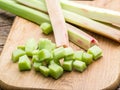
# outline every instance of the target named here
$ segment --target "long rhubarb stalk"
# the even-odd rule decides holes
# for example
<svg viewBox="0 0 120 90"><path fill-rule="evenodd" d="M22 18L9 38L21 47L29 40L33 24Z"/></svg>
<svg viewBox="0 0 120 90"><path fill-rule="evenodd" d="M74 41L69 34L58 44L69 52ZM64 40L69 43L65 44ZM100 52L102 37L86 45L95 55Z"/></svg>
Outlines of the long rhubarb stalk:
<svg viewBox="0 0 120 90"><path fill-rule="evenodd" d="M12 13L22 17L31 21L39 25L43 23L43 22L47 22L50 23L50 19L49 19L48 15L41 12L27 7L19 4L15 2L12 0L0 0L0 8L1 8ZM67 26L68 30L69 28L68 33L70 40L71 41L75 44L82 48L86 50L92 46L98 43L97 40L87 34L81 30L76 28L76 27L73 26L69 24ZM72 28L70 27L74 27L74 29ZM75 40L72 40L73 39Z"/></svg>
<svg viewBox="0 0 120 90"><path fill-rule="evenodd" d="M68 22L84 28L87 30L88 30L101 35L107 37L116 41L120 43L120 38L119 40L120 36L120 32L119 29L116 29L114 28L101 23L90 19L86 17L80 15L69 11L63 9L63 13L66 21ZM20 3L25 4L26 0L16 0ZM44 1L45 0L38 0L38 2L42 2L44 4L44 8L45 10L46 5ZM42 11L41 7L42 9L43 7L39 6L37 9ZM34 8L34 7L27 4L26 5L31 7ZM32 4L34 4L34 0L33 3L32 0L31 0ZM43 12L47 12L47 7L46 10Z"/></svg>
<svg viewBox="0 0 120 90"><path fill-rule="evenodd" d="M21 5L17 4L14 0L0 0L0 8L10 12L19 16L25 18L29 20L37 23L40 24L46 21L47 22L49 22L49 18L48 15L47 15L43 13L28 7Z"/></svg>
<svg viewBox="0 0 120 90"><path fill-rule="evenodd" d="M62 8L69 11L74 12L80 15L82 15L89 18L100 21L108 23L115 24L120 26L120 12L115 11L107 9L100 8L87 5L75 3L70 1L65 0L61 0L61 4Z"/></svg>
<svg viewBox="0 0 120 90"><path fill-rule="evenodd" d="M120 43L120 30L106 25L98 22L96 21L94 21L90 19L83 16L81 16L75 13L64 10L63 12L65 13L64 16L66 17L66 21L67 21L78 26L80 26L86 29L87 30L92 31L93 32L104 36L114 40Z"/></svg>
<svg viewBox="0 0 120 90"><path fill-rule="evenodd" d="M58 47L63 46L64 47L68 47L69 46L69 42L68 37L67 29L64 18L63 14L61 9L60 2L59 0L54 0L54 5L52 0L45 0L46 2L47 7L48 11L48 12L50 19L53 29L55 40L57 48Z"/></svg>

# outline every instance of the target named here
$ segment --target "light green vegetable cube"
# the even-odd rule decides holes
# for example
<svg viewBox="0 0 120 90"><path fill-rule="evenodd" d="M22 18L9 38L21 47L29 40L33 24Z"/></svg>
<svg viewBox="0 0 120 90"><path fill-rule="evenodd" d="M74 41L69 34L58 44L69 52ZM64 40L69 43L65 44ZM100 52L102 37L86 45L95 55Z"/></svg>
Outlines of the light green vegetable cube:
<svg viewBox="0 0 120 90"><path fill-rule="evenodd" d="M55 44L50 41L52 40L44 39L43 38L39 40L38 44L39 50L44 49L46 49L50 51L50 52L57 47L56 46Z"/></svg>
<svg viewBox="0 0 120 90"><path fill-rule="evenodd" d="M66 71L72 71L72 66L73 60L69 60L71 61L64 61L63 64L63 69Z"/></svg>
<svg viewBox="0 0 120 90"><path fill-rule="evenodd" d="M40 27L41 28L43 33L45 34L49 34L53 31L52 28L51 24L46 22L44 23L42 23Z"/></svg>
<svg viewBox="0 0 120 90"><path fill-rule="evenodd" d="M39 62L39 56L37 55L33 55L32 58L32 62Z"/></svg>
<svg viewBox="0 0 120 90"><path fill-rule="evenodd" d="M37 44L34 39L30 39L26 42L25 47L26 54L29 56L32 56L32 52L37 48Z"/></svg>
<svg viewBox="0 0 120 90"><path fill-rule="evenodd" d="M19 60L18 64L19 68L20 71L29 70L31 69L31 63L29 59L25 54L23 57L22 55L19 59Z"/></svg>
<svg viewBox="0 0 120 90"><path fill-rule="evenodd" d="M86 62L78 61L80 60L75 60L73 63L73 68L78 71L83 72L87 67L85 63Z"/></svg>
<svg viewBox="0 0 120 90"><path fill-rule="evenodd" d="M20 56L22 56L26 54L25 51L24 51L20 49L17 49L13 51L12 56L12 60L13 62L17 62L18 61Z"/></svg>
<svg viewBox="0 0 120 90"><path fill-rule="evenodd" d="M55 60L50 60L49 63L49 65L53 64L57 64L53 61Z"/></svg>
<svg viewBox="0 0 120 90"><path fill-rule="evenodd" d="M63 58L65 55L65 51L63 47L58 47L60 48L54 49L53 54L53 56L55 60Z"/></svg>
<svg viewBox="0 0 120 90"><path fill-rule="evenodd" d="M102 49L95 45L94 46L88 49L87 53L92 54L93 55L93 59L96 60L102 56Z"/></svg>
<svg viewBox="0 0 120 90"><path fill-rule="evenodd" d="M48 68L45 66L39 66L39 69L41 73L42 74L47 77L48 75L49 77L49 72L50 72L49 68Z"/></svg>
<svg viewBox="0 0 120 90"><path fill-rule="evenodd" d="M51 53L46 49L42 49L41 51L40 49L38 56L39 54L39 61L43 61L48 59L51 58Z"/></svg>
<svg viewBox="0 0 120 90"><path fill-rule="evenodd" d="M76 51L74 55L74 59L76 60L80 60L81 62L83 54L85 52L81 51Z"/></svg>
<svg viewBox="0 0 120 90"><path fill-rule="evenodd" d="M33 66L35 70L36 71L40 71L39 67L43 64L39 62L35 62L34 61Z"/></svg>
<svg viewBox="0 0 120 90"><path fill-rule="evenodd" d="M25 50L25 46L23 45L19 46L18 45L17 49Z"/></svg>
<svg viewBox="0 0 120 90"><path fill-rule="evenodd" d="M34 55L38 55L40 50L35 50L31 53Z"/></svg>
<svg viewBox="0 0 120 90"><path fill-rule="evenodd" d="M50 64L49 66L50 74L54 79L58 79L63 73L63 68L60 66L56 64Z"/></svg>
<svg viewBox="0 0 120 90"><path fill-rule="evenodd" d="M93 56L92 55L85 52L84 51L82 61L86 63L88 65L93 62Z"/></svg>
<svg viewBox="0 0 120 90"><path fill-rule="evenodd" d="M61 59L65 57L65 51L63 47L58 47L60 48L54 49L53 54L53 58L55 62L56 63L60 65L60 59Z"/></svg>
<svg viewBox="0 0 120 90"><path fill-rule="evenodd" d="M65 51L65 56L69 56L74 54L74 52L72 48L69 47L64 49Z"/></svg>
<svg viewBox="0 0 120 90"><path fill-rule="evenodd" d="M47 64L50 64L50 61L53 60L53 56L51 52L51 57L50 58L45 60Z"/></svg>
<svg viewBox="0 0 120 90"><path fill-rule="evenodd" d="M66 56L64 57L64 61L72 60L76 59L74 57L74 53L73 55Z"/></svg>

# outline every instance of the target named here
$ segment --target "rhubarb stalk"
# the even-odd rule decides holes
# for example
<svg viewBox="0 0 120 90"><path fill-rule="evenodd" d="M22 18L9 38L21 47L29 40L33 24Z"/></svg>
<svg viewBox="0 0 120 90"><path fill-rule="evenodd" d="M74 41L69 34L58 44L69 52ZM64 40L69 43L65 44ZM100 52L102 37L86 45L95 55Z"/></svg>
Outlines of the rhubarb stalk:
<svg viewBox="0 0 120 90"><path fill-rule="evenodd" d="M63 14L61 9L60 2L59 0L54 0L54 5L52 0L44 0L46 1L46 5L48 10L49 15L53 29L55 40L57 48L58 47L63 46L64 47L68 47L69 46L69 42L68 37L67 29L64 18Z"/></svg>
<svg viewBox="0 0 120 90"><path fill-rule="evenodd" d="M86 17L82 16L79 14L65 10L66 9L63 9L63 13L66 21L68 22L84 28L85 28L85 29L90 31L101 35L116 41L120 43L120 38L119 40L120 36L120 32L119 29L114 28L109 26L93 20ZM26 0L16 0L20 3L24 3L25 5ZM38 2L42 2L44 4L44 9L46 6L44 0L38 0ZM41 10L42 11L41 7L42 9L43 7L40 6L39 5L38 10ZM33 8L35 8L31 6L26 4L26 5L31 7ZM43 12L47 12L47 7L46 10ZM34 4L34 0L32 3Z"/></svg>
<svg viewBox="0 0 120 90"><path fill-rule="evenodd" d="M80 15L82 15L89 18L103 22L114 24L119 25L120 28L120 12L115 11L107 9L100 8L87 5L75 3L70 1L65 0L61 0L61 5L63 9L76 13Z"/></svg>
<svg viewBox="0 0 120 90"><path fill-rule="evenodd" d="M81 47L85 49L88 49L92 46L99 43L98 42L95 38L94 38L91 36L87 34L81 30L69 24L66 24L66 25L68 29L68 33L70 41Z"/></svg>
<svg viewBox="0 0 120 90"><path fill-rule="evenodd" d="M41 12L27 7L19 4L11 0L5 0L7 1L3 0L0 0L0 8L1 8L12 13L22 17L31 21L39 25L43 23L43 22L47 22L50 23L50 19L49 19L48 15ZM96 39L94 38L87 39L92 36L90 36L81 30L69 24L67 24L68 31L68 35L70 39L70 41L74 42L73 43L86 50L90 47L97 43L98 43ZM76 42L76 41L80 41L81 42ZM74 29L72 28L70 27L74 27ZM79 34L78 32L79 30ZM34 2L33 3L34 5ZM84 33L81 33L82 32Z"/></svg>

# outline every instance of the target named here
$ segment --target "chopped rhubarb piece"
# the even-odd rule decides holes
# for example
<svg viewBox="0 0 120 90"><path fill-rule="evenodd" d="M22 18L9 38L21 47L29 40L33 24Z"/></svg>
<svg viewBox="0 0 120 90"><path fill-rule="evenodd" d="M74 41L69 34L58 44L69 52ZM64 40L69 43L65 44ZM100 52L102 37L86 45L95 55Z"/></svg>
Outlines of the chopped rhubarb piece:
<svg viewBox="0 0 120 90"><path fill-rule="evenodd" d="M65 71L72 71L72 66L73 60L68 60L70 61L65 61L63 62L63 66L62 66Z"/></svg>
<svg viewBox="0 0 120 90"><path fill-rule="evenodd" d="M28 55L23 55L25 56L21 56L19 59L19 60L18 64L19 68L20 71L29 70L31 69L31 63L28 57L26 56Z"/></svg>
<svg viewBox="0 0 120 90"><path fill-rule="evenodd" d="M65 51L63 47L58 47L60 48L56 48L53 52L54 61L55 60L57 60L63 58L65 55Z"/></svg>
<svg viewBox="0 0 120 90"><path fill-rule="evenodd" d="M53 51L51 50L55 49L56 45L55 44L50 41L52 40L46 39L41 38L38 43L38 46L39 50L44 49L48 49L46 50Z"/></svg>
<svg viewBox="0 0 120 90"><path fill-rule="evenodd" d="M28 56L32 56L32 52L37 48L37 44L35 40L34 39L30 39L26 42L25 47L25 51Z"/></svg>
<svg viewBox="0 0 120 90"><path fill-rule="evenodd" d="M37 62L35 61L39 62L39 55L33 55L32 58L32 62Z"/></svg>
<svg viewBox="0 0 120 90"><path fill-rule="evenodd" d="M87 67L85 63L85 62L80 61L76 60L73 62L73 68L78 71L83 72Z"/></svg>
<svg viewBox="0 0 120 90"><path fill-rule="evenodd" d="M13 51L12 56L12 61L14 62L16 62L20 59L18 58L26 54L25 51L24 51L20 49L17 49Z"/></svg>
<svg viewBox="0 0 120 90"><path fill-rule="evenodd" d="M50 64L49 66L50 74L54 79L58 79L63 73L63 68L60 66L56 64Z"/></svg>
<svg viewBox="0 0 120 90"><path fill-rule="evenodd" d="M95 45L94 46L88 49L87 53L92 54L93 55L93 59L96 60L102 56L102 49Z"/></svg>
<svg viewBox="0 0 120 90"><path fill-rule="evenodd" d="M88 49L92 46L99 43L98 42L95 38L94 38L81 30L69 24L66 24L68 29L68 33L70 41L83 48L86 50Z"/></svg>
<svg viewBox="0 0 120 90"><path fill-rule="evenodd" d="M82 57L82 61L86 63L86 65L88 65L92 63L93 61L93 56L92 55L85 52L84 52Z"/></svg>
<svg viewBox="0 0 120 90"><path fill-rule="evenodd" d="M49 76L50 71L48 67L44 66L40 66L39 69L41 73L42 74L47 77L48 76Z"/></svg>
<svg viewBox="0 0 120 90"><path fill-rule="evenodd" d="M72 55L66 56L64 57L64 61L74 60L75 59L74 54Z"/></svg>
<svg viewBox="0 0 120 90"><path fill-rule="evenodd" d="M16 48L18 49L25 50L25 46L23 45L21 45Z"/></svg>
<svg viewBox="0 0 120 90"><path fill-rule="evenodd" d="M76 53L75 51L74 58L75 60L79 60L82 61L83 55L84 52L82 51L77 51Z"/></svg>
<svg viewBox="0 0 120 90"><path fill-rule="evenodd" d="M39 54L39 61L43 61L48 59L51 58L51 53L46 49L42 49L41 51L40 49L38 56Z"/></svg>
<svg viewBox="0 0 120 90"><path fill-rule="evenodd" d="M35 70L35 71L39 72L40 71L39 67L43 64L39 62L35 62L34 61L33 66Z"/></svg>
<svg viewBox="0 0 120 90"><path fill-rule="evenodd" d="M64 49L65 51L65 56L69 56L74 54L74 52L72 48L69 47Z"/></svg>
<svg viewBox="0 0 120 90"><path fill-rule="evenodd" d="M44 23L42 23L40 27L41 28L43 33L48 35L50 33L53 31L52 28L51 24L46 22Z"/></svg>

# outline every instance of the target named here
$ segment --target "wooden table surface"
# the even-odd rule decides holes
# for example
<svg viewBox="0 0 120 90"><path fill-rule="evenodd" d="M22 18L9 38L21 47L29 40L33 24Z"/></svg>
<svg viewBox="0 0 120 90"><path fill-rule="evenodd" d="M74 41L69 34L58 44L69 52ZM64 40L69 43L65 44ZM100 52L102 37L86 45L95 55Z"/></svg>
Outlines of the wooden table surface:
<svg viewBox="0 0 120 90"><path fill-rule="evenodd" d="M15 17L15 15L8 13L2 10L0 10L0 55L1 53L3 48L6 41L8 35L13 22ZM0 86L0 90L3 90L1 88L1 84Z"/></svg>
<svg viewBox="0 0 120 90"><path fill-rule="evenodd" d="M0 10L0 53L1 53L5 43L10 30L10 29L15 17L15 15L8 13L2 10ZM105 7L106 5L106 9L108 6L110 8L111 3L113 3L113 1L115 2L114 5L116 2L116 8L112 7L111 8L114 10L120 10L120 0L98 0L95 1L100 1L100 3L96 3L100 5L98 6L103 6L103 3ZM120 90L120 87L119 89L120 86L119 86L118 86L117 90ZM86 1L86 3L88 2L90 1ZM93 3L95 3L94 1ZM0 89L1 90L1 87Z"/></svg>

